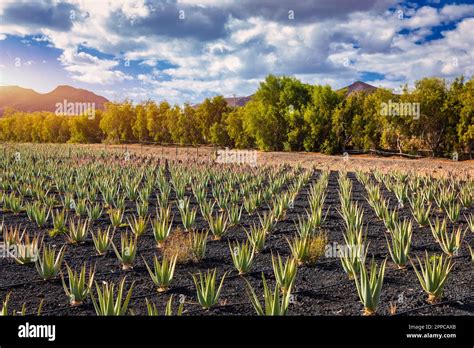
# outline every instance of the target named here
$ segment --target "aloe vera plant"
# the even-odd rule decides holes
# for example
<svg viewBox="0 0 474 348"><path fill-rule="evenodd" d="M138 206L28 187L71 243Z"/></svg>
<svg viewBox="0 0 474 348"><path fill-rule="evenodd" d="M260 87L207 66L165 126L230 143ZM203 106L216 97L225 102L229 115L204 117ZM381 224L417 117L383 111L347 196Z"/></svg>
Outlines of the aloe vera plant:
<svg viewBox="0 0 474 348"><path fill-rule="evenodd" d="M441 238L441 236L446 234L447 227L447 223L446 219L443 219L442 223L437 216L433 224L432 225L430 221L430 226L432 234L436 241L440 238Z"/></svg>
<svg viewBox="0 0 474 348"><path fill-rule="evenodd" d="M200 261L205 257L207 245L208 232L200 232L202 233L196 232L192 232L190 235L190 242L192 251L197 261Z"/></svg>
<svg viewBox="0 0 474 348"><path fill-rule="evenodd" d="M248 290L248 295L255 310L258 315L263 316L282 316L286 314L289 306L291 295L290 291L281 292L279 284L277 284L273 292L271 290L268 285L266 280L262 272L262 281L264 289L263 297L264 301L263 306L251 285L247 280Z"/></svg>
<svg viewBox="0 0 474 348"><path fill-rule="evenodd" d="M461 226L459 226L456 230L453 225L453 231L450 233L445 230L441 233L437 240L442 250L450 257L451 257L457 253L461 246L464 236Z"/></svg>
<svg viewBox="0 0 474 348"><path fill-rule="evenodd" d="M149 316L158 316L161 314L160 313L155 304L151 302L146 298L145 297L147 308L148 317ZM172 294L167 302L164 312L164 316L173 316L172 304L173 302L173 296ZM184 302L180 302L176 315L177 316L181 316L183 312L184 306Z"/></svg>
<svg viewBox="0 0 474 348"><path fill-rule="evenodd" d="M460 208L461 208L460 204L456 202L451 202L453 203L448 204L445 208L446 213L451 222L454 223L459 219L460 213Z"/></svg>
<svg viewBox="0 0 474 348"><path fill-rule="evenodd" d="M152 232L158 248L161 248L171 232L173 222L168 220L166 217L161 219L157 218L152 221Z"/></svg>
<svg viewBox="0 0 474 348"><path fill-rule="evenodd" d="M121 236L121 247L120 251L116 248L114 242L111 243L114 251L116 255L122 266L122 270L132 270L133 266L136 255L137 249L137 236L132 234L122 233Z"/></svg>
<svg viewBox="0 0 474 348"><path fill-rule="evenodd" d="M68 285L65 281L64 276L61 277L62 282L65 293L69 297L71 306L78 306L82 304L86 300L90 293L93 284L95 273L95 268L90 267L88 276L88 280L86 282L86 263L81 267L81 271L79 273L75 271L66 264L67 271L68 277Z"/></svg>
<svg viewBox="0 0 474 348"><path fill-rule="evenodd" d="M148 224L148 218L143 217L139 215L138 220L134 215L132 219L127 219L128 224L133 234L137 236L138 237L140 237L145 233L147 224Z"/></svg>
<svg viewBox="0 0 474 348"><path fill-rule="evenodd" d="M347 240L346 243L339 252L339 255L342 267L347 274L349 279L354 279L355 274L359 273L362 264L366 263L365 262L368 250L368 246L365 246L364 243L358 244L347 244Z"/></svg>
<svg viewBox="0 0 474 348"><path fill-rule="evenodd" d="M420 283L423 289L428 295L428 303L436 303L442 298L444 289L445 282L454 265L450 258L444 259L442 255L438 256L434 255L429 256L427 251L425 251L424 263L417 257L420 269L417 268L413 262L411 262Z"/></svg>
<svg viewBox="0 0 474 348"><path fill-rule="evenodd" d="M213 236L214 241L215 240L220 240L227 230L228 219L225 215L221 213L215 217L211 216L209 216L209 228Z"/></svg>
<svg viewBox="0 0 474 348"><path fill-rule="evenodd" d="M58 210L52 214L53 224L53 228L49 233L51 237L55 237L55 236L67 233L68 230L66 225L67 217L64 209L62 210Z"/></svg>
<svg viewBox="0 0 474 348"><path fill-rule="evenodd" d="M412 212L413 216L420 226L425 226L429 223L429 219L431 207L431 205L428 205L428 207L425 207L422 202L418 205L413 205L412 208Z"/></svg>
<svg viewBox="0 0 474 348"><path fill-rule="evenodd" d="M108 212L110 221L113 227L116 228L120 227L122 225L123 215L124 213L122 209L116 208L118 209L110 209Z"/></svg>
<svg viewBox="0 0 474 348"><path fill-rule="evenodd" d="M12 256L18 264L22 264L22 265L34 262L37 260L39 252L39 245L43 243L43 242L38 235L34 235L31 241L29 235L25 230L22 235L15 243L15 252Z"/></svg>
<svg viewBox="0 0 474 348"><path fill-rule="evenodd" d="M372 258L372 260L369 273L364 262L361 265L359 274L354 274L354 279L359 297L360 301L364 306L364 315L370 316L375 314L379 301L385 273L386 258L382 263L377 272L377 266Z"/></svg>
<svg viewBox="0 0 474 348"><path fill-rule="evenodd" d="M274 275L278 285L283 292L290 292L295 282L297 273L297 263L295 259L288 257L283 264L283 261L279 254L278 254L276 258L272 255L272 263Z"/></svg>
<svg viewBox="0 0 474 348"><path fill-rule="evenodd" d="M228 212L228 219L230 226L234 226L238 224L240 222L242 211L242 207L239 208L239 206L235 204L236 205L231 205Z"/></svg>
<svg viewBox="0 0 474 348"><path fill-rule="evenodd" d="M178 205L180 213L183 226L185 230L190 230L194 225L197 211L195 207L191 209L190 206L189 198L186 198L179 201L179 205Z"/></svg>
<svg viewBox="0 0 474 348"><path fill-rule="evenodd" d="M8 292L5 298L6 299L2 301L2 307L0 310L0 316L8 316L10 315L9 310L9 304L10 300L11 292ZM13 316L17 315L24 316L26 315L26 303L23 303L22 307L20 311L12 311ZM40 308L38 311L38 315L40 314L41 310L41 306L40 304Z"/></svg>
<svg viewBox="0 0 474 348"><path fill-rule="evenodd" d="M409 254L411 245L412 231L412 225L411 221L403 220L404 221L395 223L394 229L390 232L391 240L390 244L387 238L387 243L390 255L393 261L398 267L400 269L404 269L409 260Z"/></svg>
<svg viewBox="0 0 474 348"><path fill-rule="evenodd" d="M302 265L310 260L310 241L309 237L302 238L298 237L295 237L291 242L287 239L291 252L296 261L297 261L298 265Z"/></svg>
<svg viewBox="0 0 474 348"><path fill-rule="evenodd" d="M110 232L110 225L106 230L104 229L100 229L100 227L97 231L97 234L92 233L92 237L95 249L96 249L98 255L102 256L106 254L110 246L112 238L112 236Z"/></svg>
<svg viewBox="0 0 474 348"><path fill-rule="evenodd" d="M44 245L44 242L42 246L42 251L36 261L36 268L41 278L45 280L55 278L59 274L63 259L65 254L66 246L61 247L56 256L56 249L49 246Z"/></svg>
<svg viewBox="0 0 474 348"><path fill-rule="evenodd" d="M69 229L68 233L67 238L68 243L73 244L83 243L85 240L88 234L89 230L89 224L88 220L81 221L79 218L76 223L71 219L69 223Z"/></svg>
<svg viewBox="0 0 474 348"><path fill-rule="evenodd" d="M474 264L474 250L470 245L470 244L466 242L471 258L471 260Z"/></svg>
<svg viewBox="0 0 474 348"><path fill-rule="evenodd" d="M265 245L266 235L266 233L264 229L258 227L254 224L250 226L250 234L246 229L245 231L247 238L250 242L252 246L254 251L256 254L262 251Z"/></svg>
<svg viewBox="0 0 474 348"><path fill-rule="evenodd" d="M125 279L124 277L119 284L116 299L114 295L115 285L114 283L103 282L101 289L97 283L96 283L97 301L92 293L91 294L92 302L97 315L102 316L122 316L126 314L128 307L129 302L133 292L134 283L132 283L127 294L123 300Z"/></svg>
<svg viewBox="0 0 474 348"><path fill-rule="evenodd" d="M88 217L90 221L96 221L102 216L103 210L102 206L98 203L96 203L96 204L92 206L88 205L87 206L86 208Z"/></svg>
<svg viewBox="0 0 474 348"><path fill-rule="evenodd" d="M474 232L474 214L470 214L468 218L467 216L466 219L468 227L473 234Z"/></svg>
<svg viewBox="0 0 474 348"><path fill-rule="evenodd" d="M223 284L226 274L223 275L219 284L216 289L216 269L212 270L214 271L209 270L204 274L200 272L196 275L193 274L192 276L196 289L198 302L204 309L208 309L217 304L222 288Z"/></svg>
<svg viewBox="0 0 474 348"><path fill-rule="evenodd" d="M157 292L162 292L167 291L173 278L174 273L177 259L176 255L169 260L167 258L163 257L161 264L155 254L154 259L154 270L151 269L144 259L144 262L146 267L153 282L157 287Z"/></svg>
<svg viewBox="0 0 474 348"><path fill-rule="evenodd" d="M237 240L234 244L229 243L229 246L233 263L240 275L246 274L250 271L253 261L255 253L248 240L240 244Z"/></svg>

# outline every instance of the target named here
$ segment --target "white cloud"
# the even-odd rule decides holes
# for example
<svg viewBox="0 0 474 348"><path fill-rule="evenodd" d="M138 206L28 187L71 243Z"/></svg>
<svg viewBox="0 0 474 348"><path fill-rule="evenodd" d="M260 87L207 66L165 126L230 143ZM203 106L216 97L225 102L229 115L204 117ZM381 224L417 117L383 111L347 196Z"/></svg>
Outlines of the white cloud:
<svg viewBox="0 0 474 348"><path fill-rule="evenodd" d="M436 75L451 78L459 74L473 75L474 19L474 5L446 5L440 9L428 6L404 9L399 5L395 11L386 11L392 1L381 1L376 6L360 11L339 11L345 15L337 16L338 9L335 4L326 5L335 15L305 21L300 19L305 14L297 13L294 21L279 20L256 13L249 16L231 16L225 11L238 6L238 2L226 1L177 0L177 8L193 5L210 12L222 10L224 15L217 14L213 17L203 17L203 21L216 18L225 21L225 36L203 40L191 35L144 34L139 25L156 11L161 11L161 5L150 5L145 0L119 1L88 1L74 0L73 4L79 7L81 13L68 32L47 28L39 30L12 24L0 25L0 40L5 39L5 34L21 35L39 34L53 46L62 50L61 63L74 80L93 84L110 85L133 81L138 89L128 89L124 92L135 98L165 98L176 101L196 101L205 96L218 93L227 96L234 94L244 95L253 93L261 79L269 73L294 75L306 82L315 83L328 83L338 88L359 79L363 72L375 72L386 75L386 79L372 83L392 87L424 77ZM152 72L130 72L119 66L119 59L141 60L140 66ZM443 33L441 39L426 41L436 27L446 23L456 23L456 27ZM120 31L110 14L119 12L131 24L126 34ZM103 59L86 52L80 52L79 47L91 48L115 58ZM174 66L160 71L155 67L162 60ZM404 17L399 19L397 11L400 7L404 12ZM400 34L400 30L409 30L405 35ZM161 23L147 23L152 26ZM87 11L88 17L81 16Z"/></svg>
<svg viewBox="0 0 474 348"><path fill-rule="evenodd" d="M67 48L59 58L60 62L65 66L65 70L71 73L74 80L92 84L111 84L121 82L125 80L133 80L132 76L126 74L119 70L113 70L120 63L113 60L103 60L84 52L78 52Z"/></svg>

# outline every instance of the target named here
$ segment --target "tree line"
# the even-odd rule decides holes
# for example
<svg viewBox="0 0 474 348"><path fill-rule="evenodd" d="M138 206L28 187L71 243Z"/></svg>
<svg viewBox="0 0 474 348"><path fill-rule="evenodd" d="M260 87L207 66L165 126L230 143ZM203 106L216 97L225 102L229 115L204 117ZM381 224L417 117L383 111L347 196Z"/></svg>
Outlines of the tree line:
<svg viewBox="0 0 474 348"><path fill-rule="evenodd" d="M329 86L305 84L293 77L268 75L260 85L251 101L242 107L231 107L221 95L206 99L200 106L182 105L172 105L165 101L158 103L150 100L139 103L128 101L117 103L107 103L104 110L96 110L93 118L82 116L67 117L48 112L25 113L7 109L0 121L0 140L16 142L89 143L153 142L187 144L209 144L239 148L255 148L266 151L318 151L329 154L340 153L348 149L364 150L375 149L411 153L419 151L429 151L436 156L448 156L455 151L472 153L474 144L474 80L465 81L464 77L458 77L451 82L438 78L426 78L416 81L413 90L405 86L400 94L395 94L391 89L379 88L371 92L355 92L348 94L346 89L335 91ZM403 113L412 106L417 114Z"/></svg>

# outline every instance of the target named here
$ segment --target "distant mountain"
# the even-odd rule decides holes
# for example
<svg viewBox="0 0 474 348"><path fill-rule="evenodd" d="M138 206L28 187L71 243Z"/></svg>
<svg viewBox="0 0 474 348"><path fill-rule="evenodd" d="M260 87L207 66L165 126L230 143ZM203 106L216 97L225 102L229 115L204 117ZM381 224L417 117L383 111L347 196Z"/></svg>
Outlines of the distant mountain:
<svg viewBox="0 0 474 348"><path fill-rule="evenodd" d="M228 106L232 106L233 107L237 106L241 107L246 105L253 97L253 95L249 95L251 96L244 96L228 97L224 98L226 101ZM194 104L193 103L192 108L197 109L201 103L197 103L199 104Z"/></svg>
<svg viewBox="0 0 474 348"><path fill-rule="evenodd" d="M92 92L84 89L79 89L65 85L60 85L51 92L42 94L30 89L14 86L0 86L0 114L1 116L6 108L12 108L19 111L29 112L40 111L56 112L56 103L94 103L96 109L103 109L107 99Z"/></svg>
<svg viewBox="0 0 474 348"><path fill-rule="evenodd" d="M253 95L249 96L237 97L232 97L224 98L229 106L245 106L245 104L249 102L252 99Z"/></svg>
<svg viewBox="0 0 474 348"><path fill-rule="evenodd" d="M369 93L377 89L377 87L371 85L361 81L356 81L350 85L343 88L337 91L343 93L347 96L355 92L359 92L361 91Z"/></svg>

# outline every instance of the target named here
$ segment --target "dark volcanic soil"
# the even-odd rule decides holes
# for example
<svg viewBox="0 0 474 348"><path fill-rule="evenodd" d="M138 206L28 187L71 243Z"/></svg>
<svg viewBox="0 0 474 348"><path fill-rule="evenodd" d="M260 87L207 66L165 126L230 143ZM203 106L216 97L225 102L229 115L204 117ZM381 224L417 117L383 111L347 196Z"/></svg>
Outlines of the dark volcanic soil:
<svg viewBox="0 0 474 348"><path fill-rule="evenodd" d="M271 263L271 251L286 257L290 252L286 239L292 237L296 231L294 225L298 214L304 214L308 205L306 195L308 184L299 193L293 209L289 210L284 221L278 223L273 234L267 238L266 249L255 257L253 272L244 278L238 275L233 266L228 245L229 240L245 240L245 230L253 221L258 222L258 215L250 216L243 212L241 225L232 228L222 241L209 241L206 258L198 264L178 265L169 292L157 293L145 267L142 257L150 264L154 254L159 252L155 247L150 224L145 235L140 238L136 265L132 271L122 271L113 251L102 257L95 256L95 251L90 234L85 244L67 247L65 260L71 267L78 267L85 262L97 265L96 281L110 280L117 282L122 276L127 276L126 287L134 280L133 296L129 308L136 315L146 315L145 298L154 301L162 312L170 295L174 294L174 308L178 303L178 298L185 299L185 315L255 315L246 292L248 280L260 296L263 291L261 276L263 272L273 288L274 281ZM455 266L447 281L443 303L430 307L426 301L427 296L423 291L412 268L398 270L391 261L387 250L384 223L377 219L374 212L365 199L365 188L356 180L354 173L349 173L353 183L353 197L364 209L364 220L368 226L369 256L373 254L378 265L388 255L387 268L380 302L377 313L381 315L389 315L390 302L397 304L397 314L420 315L474 315L474 296L473 265L465 242L455 261ZM299 267L292 302L288 311L292 315L361 315L362 306L358 298L354 282L348 279L337 257L323 257L314 267ZM24 302L28 313L34 313L41 299L44 299L43 315L96 315L90 299L80 307L71 308L60 279L45 281L40 280L33 264L21 266L3 257L0 261L0 299L4 298L11 291L10 309L19 310ZM221 296L221 305L205 312L197 303L191 273L217 267L218 277L227 272ZM339 208L337 172L331 172L324 209L330 209L323 228L327 231L330 243L343 243L343 221L336 209ZM431 234L429 227L420 228L415 222L413 234L411 257L423 256L424 251L442 253ZM6 225L21 223L30 233L36 231L46 235L45 242L57 245L62 239L53 240L45 233L52 228L51 221L45 228L40 230L26 218L26 212L16 216L10 213L2 214ZM109 218L105 215L93 225L93 230L108 224ZM399 217L411 217L409 206L399 211ZM464 210L459 222L465 225L465 215L474 211L473 206L468 210ZM205 223L198 212L197 228L205 228ZM468 232L464 240L473 245L474 234ZM384 188L383 195L395 201L393 194ZM179 221L179 214L174 203L173 210L175 222ZM154 214L156 202L152 197L149 210ZM114 241L117 246L120 242L120 233L116 233ZM128 212L133 211L133 202L129 207ZM318 180L316 172L311 181ZM191 203L197 204L192 196Z"/></svg>

